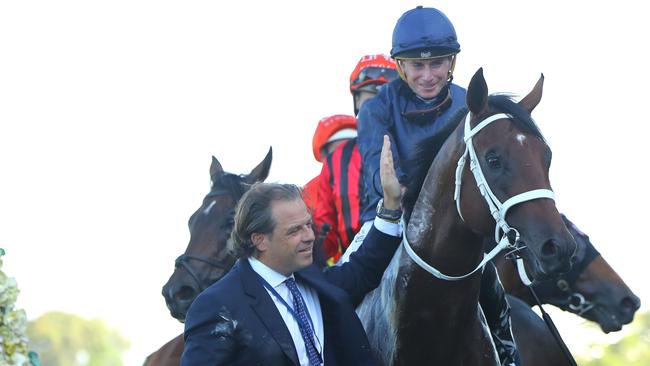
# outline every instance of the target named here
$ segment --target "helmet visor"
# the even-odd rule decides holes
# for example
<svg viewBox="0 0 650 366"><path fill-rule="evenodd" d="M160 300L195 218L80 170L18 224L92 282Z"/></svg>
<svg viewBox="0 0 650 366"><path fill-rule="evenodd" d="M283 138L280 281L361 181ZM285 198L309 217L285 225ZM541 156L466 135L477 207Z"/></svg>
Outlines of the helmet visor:
<svg viewBox="0 0 650 366"><path fill-rule="evenodd" d="M407 51L402 52L398 54L394 55L395 59L427 59L440 58L452 56L460 52L459 51L447 48L426 48Z"/></svg>
<svg viewBox="0 0 650 366"><path fill-rule="evenodd" d="M351 83L350 87L353 91L370 84L384 84L389 82L397 78L398 74L396 70L392 68L372 67L367 67L360 71L358 75Z"/></svg>

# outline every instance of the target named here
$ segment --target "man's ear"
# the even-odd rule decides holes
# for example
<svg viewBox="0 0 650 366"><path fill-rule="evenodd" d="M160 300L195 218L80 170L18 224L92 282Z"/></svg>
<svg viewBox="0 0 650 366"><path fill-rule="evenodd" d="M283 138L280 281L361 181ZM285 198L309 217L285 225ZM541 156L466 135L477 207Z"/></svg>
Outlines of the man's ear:
<svg viewBox="0 0 650 366"><path fill-rule="evenodd" d="M262 252L266 251L267 247L266 235L261 233L253 233L251 236L251 240L254 246L256 247L257 251Z"/></svg>

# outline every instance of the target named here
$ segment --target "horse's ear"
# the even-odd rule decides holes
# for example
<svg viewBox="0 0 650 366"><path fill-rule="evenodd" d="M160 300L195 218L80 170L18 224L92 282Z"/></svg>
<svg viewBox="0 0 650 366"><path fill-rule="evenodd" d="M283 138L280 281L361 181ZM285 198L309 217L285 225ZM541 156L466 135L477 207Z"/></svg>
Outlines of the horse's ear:
<svg viewBox="0 0 650 366"><path fill-rule="evenodd" d="M542 95L544 78L544 74L541 74L540 78L537 82L532 91L518 103L522 107L530 113L532 113L533 109L537 106L541 99Z"/></svg>
<svg viewBox="0 0 650 366"><path fill-rule="evenodd" d="M272 147L270 147L268 152L266 156L263 161L250 172L245 178L246 182L250 184L257 182L262 182L268 177L272 160Z"/></svg>
<svg viewBox="0 0 650 366"><path fill-rule="evenodd" d="M223 169L220 163L216 158L217 157L212 156L212 160L210 168L210 177L212 178L216 176L220 175L223 173Z"/></svg>
<svg viewBox="0 0 650 366"><path fill-rule="evenodd" d="M488 110L488 88L483 75L483 69L479 68L472 78L468 87L466 101L469 109L471 113L477 116L487 112Z"/></svg>

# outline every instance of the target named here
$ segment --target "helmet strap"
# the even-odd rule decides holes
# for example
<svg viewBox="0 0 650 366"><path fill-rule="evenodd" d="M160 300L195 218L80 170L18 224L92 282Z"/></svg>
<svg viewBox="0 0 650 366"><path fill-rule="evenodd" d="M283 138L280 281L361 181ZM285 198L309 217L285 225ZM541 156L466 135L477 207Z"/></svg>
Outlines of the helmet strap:
<svg viewBox="0 0 650 366"><path fill-rule="evenodd" d="M406 82L407 81L406 76L401 66L403 59L398 59L400 58L396 59L396 69L401 79Z"/></svg>
<svg viewBox="0 0 650 366"><path fill-rule="evenodd" d="M452 55L451 65L449 70L448 73L448 77L447 79L448 83L451 83L453 79L453 73L455 68L456 60L456 55L458 54L453 54L455 55Z"/></svg>

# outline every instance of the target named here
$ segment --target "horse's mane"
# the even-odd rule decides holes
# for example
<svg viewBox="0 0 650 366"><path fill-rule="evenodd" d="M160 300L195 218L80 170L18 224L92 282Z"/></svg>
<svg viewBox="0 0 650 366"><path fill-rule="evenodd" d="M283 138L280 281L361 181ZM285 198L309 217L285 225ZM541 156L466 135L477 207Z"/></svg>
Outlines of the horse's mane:
<svg viewBox="0 0 650 366"><path fill-rule="evenodd" d="M404 209L406 222L407 221L418 197L429 168L437 154L446 140L456 128L458 124L467 113L467 108L463 107L450 117L450 121L442 131L430 137L425 138L417 143L413 153L407 160L405 166L409 167L409 181L406 187L406 191L403 198L402 203Z"/></svg>
<svg viewBox="0 0 650 366"><path fill-rule="evenodd" d="M462 108L455 113L450 119L451 122L439 133L431 137L424 139L417 143L413 154L407 161L406 167L411 167L409 170L409 182L402 202L404 209L406 221L407 221L418 197L430 166L446 140L456 128L467 112L467 108ZM528 112L513 100L512 96L507 94L494 94L489 96L488 103L492 110L498 110L513 116L513 123L521 130L543 140L545 140L539 129Z"/></svg>
<svg viewBox="0 0 650 366"><path fill-rule="evenodd" d="M512 94L498 94L490 95L488 101L489 106L504 113L512 115L514 124L521 130L534 136L544 141L545 140L538 127L535 123L530 114L530 113L513 100Z"/></svg>

